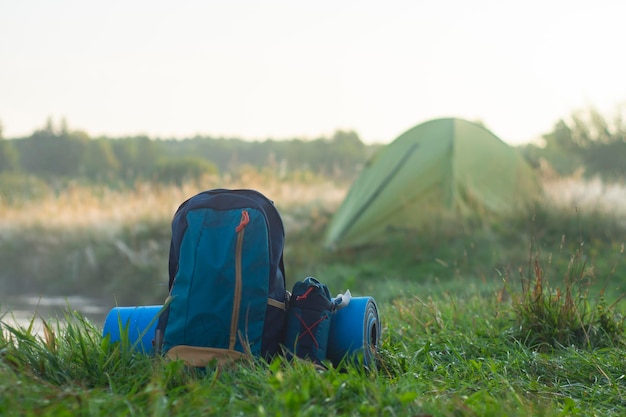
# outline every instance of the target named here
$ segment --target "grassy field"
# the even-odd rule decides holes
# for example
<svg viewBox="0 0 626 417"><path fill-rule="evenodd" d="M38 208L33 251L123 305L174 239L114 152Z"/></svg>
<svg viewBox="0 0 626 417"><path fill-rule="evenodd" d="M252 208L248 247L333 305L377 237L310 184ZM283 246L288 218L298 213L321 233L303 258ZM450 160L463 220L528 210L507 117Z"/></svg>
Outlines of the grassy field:
<svg viewBox="0 0 626 417"><path fill-rule="evenodd" d="M346 189L313 177L283 182L251 175L225 186L257 188L275 200L284 218L287 232L286 267L290 282L312 275L327 283L334 294L350 288L354 295L373 295L378 302L383 328L376 369L368 371L357 365L320 371L306 362L277 360L269 364L255 361L197 371L172 362L132 352L126 346L102 340L100 327L70 309L64 317L47 319L44 333L4 323L0 343L0 415L98 416L103 415L188 415L331 416L335 415L410 416L623 416L626 405L625 339L621 295L626 292L624 189L565 180L547 185L548 195L527 218L515 218L424 236L408 236L385 245L355 251L329 252L320 247L324 228ZM224 182L208 180L181 188L139 184L132 193L78 188L37 201L0 205L0 229L4 286L10 273L24 275L31 290L60 275L59 292L82 292L86 285L113 301L123 298L128 305L161 301L165 295L166 263L171 215L180 202L201 189L224 186ZM36 252L38 267L21 259Z"/></svg>

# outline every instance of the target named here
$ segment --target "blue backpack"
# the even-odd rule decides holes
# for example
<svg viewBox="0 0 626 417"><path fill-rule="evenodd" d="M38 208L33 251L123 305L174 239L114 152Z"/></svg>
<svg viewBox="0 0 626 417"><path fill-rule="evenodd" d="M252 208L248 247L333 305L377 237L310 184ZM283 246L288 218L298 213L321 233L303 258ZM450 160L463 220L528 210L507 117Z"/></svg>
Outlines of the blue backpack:
<svg viewBox="0 0 626 417"><path fill-rule="evenodd" d="M278 352L284 339L288 293L285 288L285 275L283 262L284 230L281 218L272 201L257 191L244 189L238 190L214 189L197 194L180 205L173 218L169 265L169 295L156 328L155 349L172 359L182 359L189 365L203 367L213 360L233 359L249 355L270 358Z"/></svg>

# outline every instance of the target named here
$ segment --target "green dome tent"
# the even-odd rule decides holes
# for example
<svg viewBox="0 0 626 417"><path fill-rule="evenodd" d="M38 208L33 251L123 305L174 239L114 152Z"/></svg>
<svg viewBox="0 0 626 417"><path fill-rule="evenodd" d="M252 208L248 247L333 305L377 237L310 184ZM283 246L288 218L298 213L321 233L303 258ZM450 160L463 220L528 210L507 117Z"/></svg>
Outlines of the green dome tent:
<svg viewBox="0 0 626 417"><path fill-rule="evenodd" d="M428 121L409 130L378 152L366 165L351 187L346 197L328 225L325 243L327 247L345 247L383 241L395 230L419 230L424 227L430 227L451 218L457 219L472 215L507 213L526 208L538 194L539 186L533 171L517 151L480 125L456 118L447 118Z"/></svg>

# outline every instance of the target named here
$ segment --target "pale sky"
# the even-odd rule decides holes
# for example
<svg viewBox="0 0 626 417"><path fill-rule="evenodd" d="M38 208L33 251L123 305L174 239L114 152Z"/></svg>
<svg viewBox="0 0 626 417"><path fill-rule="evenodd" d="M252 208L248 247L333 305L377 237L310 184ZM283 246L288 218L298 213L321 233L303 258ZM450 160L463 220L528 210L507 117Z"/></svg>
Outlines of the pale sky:
<svg viewBox="0 0 626 417"><path fill-rule="evenodd" d="M525 1L485 0L393 0L377 1L221 0L174 1L0 0L0 118L6 138L28 136L51 116L56 123L65 117L70 129L85 130L91 137L145 134L154 137L188 137L198 134L260 140L330 136L336 129L355 130L365 142L390 142L409 128L433 118L449 116L481 121L503 140L513 144L526 143L550 131L559 119L568 117L573 111L594 107L609 116L626 103L626 0L529 0Z"/></svg>

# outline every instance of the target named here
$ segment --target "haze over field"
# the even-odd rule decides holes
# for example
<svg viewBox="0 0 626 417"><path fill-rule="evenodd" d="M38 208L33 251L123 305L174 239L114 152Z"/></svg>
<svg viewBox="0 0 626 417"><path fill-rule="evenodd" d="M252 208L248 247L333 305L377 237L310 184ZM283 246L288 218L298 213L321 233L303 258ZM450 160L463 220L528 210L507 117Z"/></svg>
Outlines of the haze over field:
<svg viewBox="0 0 626 417"><path fill-rule="evenodd" d="M385 2L355 1L302 3L277 0L258 2L249 0L168 2L139 0L99 3L64 0L54 1L0 2L0 118L7 138L26 136L42 126L48 117L66 118L71 128L84 130L92 136L145 134L161 137L187 137L199 134L253 139L328 136L337 129L355 130L365 142L389 142L411 126L432 118L452 116L481 121L497 135L509 143L526 143L551 130L555 122L580 108L593 106L606 115L626 101L626 88L623 82L626 64L621 54L626 3L620 0L499 2L494 0L420 2L393 0Z"/></svg>

